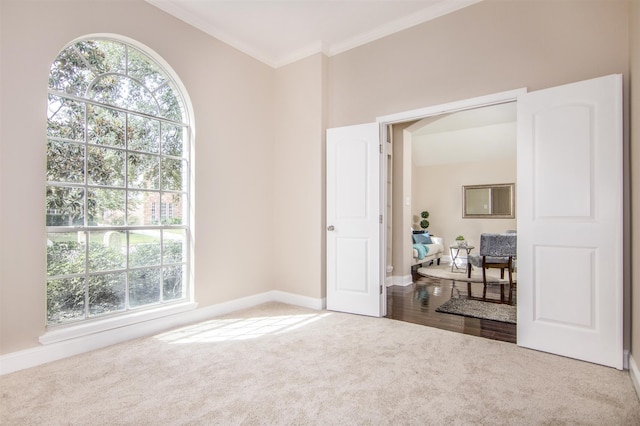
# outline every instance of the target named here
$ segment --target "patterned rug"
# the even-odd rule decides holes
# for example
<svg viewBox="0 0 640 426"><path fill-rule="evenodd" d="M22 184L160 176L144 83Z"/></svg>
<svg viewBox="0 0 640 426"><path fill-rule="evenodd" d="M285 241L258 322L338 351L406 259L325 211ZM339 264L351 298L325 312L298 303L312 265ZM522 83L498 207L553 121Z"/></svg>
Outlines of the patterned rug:
<svg viewBox="0 0 640 426"><path fill-rule="evenodd" d="M451 264L442 264L440 265L434 265L417 269L418 274L426 277L439 278L457 281L481 283L483 282L481 269L474 267L472 270L471 278L467 278L466 268L466 264L458 269L453 270L458 272L451 272ZM487 283L508 283L508 272L505 270L505 279L500 279L500 269L487 269ZM517 273L513 273L513 281L517 282Z"/></svg>
<svg viewBox="0 0 640 426"><path fill-rule="evenodd" d="M517 313L516 315L516 305L500 304L475 300L453 298L448 301L436 309L436 312L446 313L482 319L487 319L507 323L516 324Z"/></svg>

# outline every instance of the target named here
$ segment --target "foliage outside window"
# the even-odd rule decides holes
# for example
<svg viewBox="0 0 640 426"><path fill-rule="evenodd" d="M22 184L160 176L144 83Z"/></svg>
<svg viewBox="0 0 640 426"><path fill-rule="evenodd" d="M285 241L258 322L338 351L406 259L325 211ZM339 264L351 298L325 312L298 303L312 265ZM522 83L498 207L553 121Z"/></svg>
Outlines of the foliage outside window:
<svg viewBox="0 0 640 426"><path fill-rule="evenodd" d="M64 49L55 60L50 70L48 102L46 187L47 265L47 324L54 325L127 312L133 310L187 299L189 216L189 126L183 99L174 82L157 62L137 48L123 42L109 39L90 39L76 42ZM158 203L162 206L171 205L171 214L157 214Z"/></svg>

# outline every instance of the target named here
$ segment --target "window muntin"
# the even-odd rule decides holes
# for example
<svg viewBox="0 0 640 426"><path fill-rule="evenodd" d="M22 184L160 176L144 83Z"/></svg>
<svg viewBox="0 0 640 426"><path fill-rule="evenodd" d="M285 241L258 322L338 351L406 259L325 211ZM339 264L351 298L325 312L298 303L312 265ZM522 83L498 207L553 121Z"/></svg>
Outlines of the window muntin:
<svg viewBox="0 0 640 426"><path fill-rule="evenodd" d="M188 299L188 240L189 232L189 124L181 94L170 77L156 61L135 47L117 40L93 39L79 41L65 48L54 61L50 71L48 105L46 218L47 234L47 325L58 325ZM158 214L157 205L164 206L165 214Z"/></svg>

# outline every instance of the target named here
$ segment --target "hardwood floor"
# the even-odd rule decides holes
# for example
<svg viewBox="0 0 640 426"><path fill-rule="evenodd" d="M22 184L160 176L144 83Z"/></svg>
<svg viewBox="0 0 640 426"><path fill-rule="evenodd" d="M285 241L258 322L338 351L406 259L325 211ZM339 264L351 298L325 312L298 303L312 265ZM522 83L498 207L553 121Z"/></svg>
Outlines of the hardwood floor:
<svg viewBox="0 0 640 426"><path fill-rule="evenodd" d="M453 296L467 298L467 283L426 277L415 274L413 278L414 283L408 286L392 286L387 288L387 318L414 323L446 330L498 340L512 343L516 343L516 325L489 320L484 320L437 312L434 310ZM487 297L494 297L499 299L499 286L489 286ZM482 283L472 283L472 295L482 295Z"/></svg>

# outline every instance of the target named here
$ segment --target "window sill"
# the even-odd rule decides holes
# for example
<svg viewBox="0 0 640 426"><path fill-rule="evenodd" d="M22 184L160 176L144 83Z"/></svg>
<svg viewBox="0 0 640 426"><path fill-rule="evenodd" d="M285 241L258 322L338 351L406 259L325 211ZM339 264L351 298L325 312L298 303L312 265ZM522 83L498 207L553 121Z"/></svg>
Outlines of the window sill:
<svg viewBox="0 0 640 426"><path fill-rule="evenodd" d="M194 310L198 304L194 302L182 302L184 303L173 304L155 309L131 312L126 315L85 322L78 324L66 326L58 326L48 331L38 339L41 344L46 345L63 341L73 339L132 325Z"/></svg>

